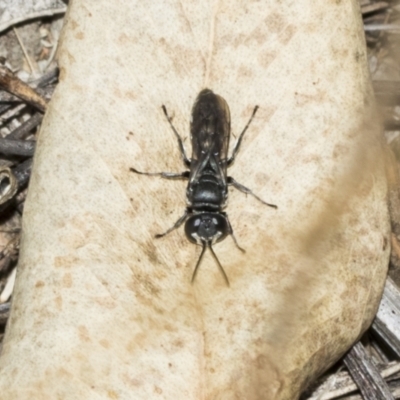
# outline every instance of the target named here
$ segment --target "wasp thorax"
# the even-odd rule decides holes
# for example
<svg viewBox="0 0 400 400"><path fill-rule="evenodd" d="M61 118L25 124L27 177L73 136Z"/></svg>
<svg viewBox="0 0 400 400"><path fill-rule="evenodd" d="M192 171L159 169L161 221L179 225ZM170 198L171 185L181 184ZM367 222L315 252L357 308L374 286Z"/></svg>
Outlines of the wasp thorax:
<svg viewBox="0 0 400 400"><path fill-rule="evenodd" d="M229 233L229 226L226 217L220 213L202 213L198 214L194 214L188 218L185 224L185 233L187 237L191 242L200 244L203 242L209 242L214 243L223 240Z"/></svg>

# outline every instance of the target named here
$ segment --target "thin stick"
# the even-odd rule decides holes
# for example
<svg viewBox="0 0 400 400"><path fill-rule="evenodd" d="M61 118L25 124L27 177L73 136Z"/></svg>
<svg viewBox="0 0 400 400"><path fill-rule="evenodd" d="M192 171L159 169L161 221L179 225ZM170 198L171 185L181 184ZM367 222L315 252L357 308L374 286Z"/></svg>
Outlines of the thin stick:
<svg viewBox="0 0 400 400"><path fill-rule="evenodd" d="M26 59L32 74L36 73L38 72L37 68L35 68L32 61L29 56L21 39L18 33L17 28L14 27L13 30Z"/></svg>

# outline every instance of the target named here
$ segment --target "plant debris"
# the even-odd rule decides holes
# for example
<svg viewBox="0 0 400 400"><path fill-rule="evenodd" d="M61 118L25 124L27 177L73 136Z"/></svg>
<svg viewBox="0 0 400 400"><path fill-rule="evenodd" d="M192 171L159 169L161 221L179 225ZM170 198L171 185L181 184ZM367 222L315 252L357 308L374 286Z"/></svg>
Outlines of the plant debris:
<svg viewBox="0 0 400 400"><path fill-rule="evenodd" d="M22 211L31 169L37 132L57 81L58 71L54 59L66 4L60 0L47 0L32 2L0 0L0 111L0 337L1 342L9 313L12 290L18 258ZM390 270L383 297L377 316L371 328L357 344L334 366L303 394L302 400L359 399L400 399L400 208L396 201L392 205L394 218L392 238L392 256ZM394 1L359 0L363 18L368 48L368 58L374 89L385 129L385 138L394 154L394 173L397 177L400 159L400 54L398 47L400 36L400 4ZM399 182L394 179L394 199L400 193Z"/></svg>

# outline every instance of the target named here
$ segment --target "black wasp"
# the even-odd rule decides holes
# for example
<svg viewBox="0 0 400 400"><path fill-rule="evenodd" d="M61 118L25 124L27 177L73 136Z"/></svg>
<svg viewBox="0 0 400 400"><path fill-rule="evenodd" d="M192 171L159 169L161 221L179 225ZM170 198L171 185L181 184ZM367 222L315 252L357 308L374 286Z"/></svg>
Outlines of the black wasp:
<svg viewBox="0 0 400 400"><path fill-rule="evenodd" d="M199 94L193 106L190 129L192 148L192 158L188 159L181 137L173 125L164 105L161 107L178 141L180 152L184 163L190 170L180 173L161 172L157 173L142 172L130 167L131 171L142 175L159 176L169 179L183 178L189 180L186 192L188 206L183 214L170 229L163 233L155 236L161 238L180 226L185 222L185 233L189 241L202 246L202 250L194 270L192 277L193 282L206 249L209 248L219 267L229 287L229 280L212 247L213 244L222 241L228 234L232 235L234 241L239 250L244 251L237 243L227 215L223 210L226 206L228 194L228 184L247 194L250 194L265 205L275 208L278 206L267 203L254 194L251 190L239 183L227 174L227 168L232 165L239 151L243 137L257 111L258 105L254 109L252 115L240 135L234 147L232 154L228 159L228 151L230 136L230 111L227 103L221 96L214 94L210 89L204 89Z"/></svg>

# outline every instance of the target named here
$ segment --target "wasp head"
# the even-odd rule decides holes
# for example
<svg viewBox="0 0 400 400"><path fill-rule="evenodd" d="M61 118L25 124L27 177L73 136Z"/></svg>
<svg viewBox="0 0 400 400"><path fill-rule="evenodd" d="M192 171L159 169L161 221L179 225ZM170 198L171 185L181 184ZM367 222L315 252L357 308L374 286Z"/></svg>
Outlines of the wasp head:
<svg viewBox="0 0 400 400"><path fill-rule="evenodd" d="M185 233L187 237L192 243L201 244L205 242L212 244L222 240L229 234L229 226L226 217L220 213L201 213L192 215L188 218L185 224Z"/></svg>

